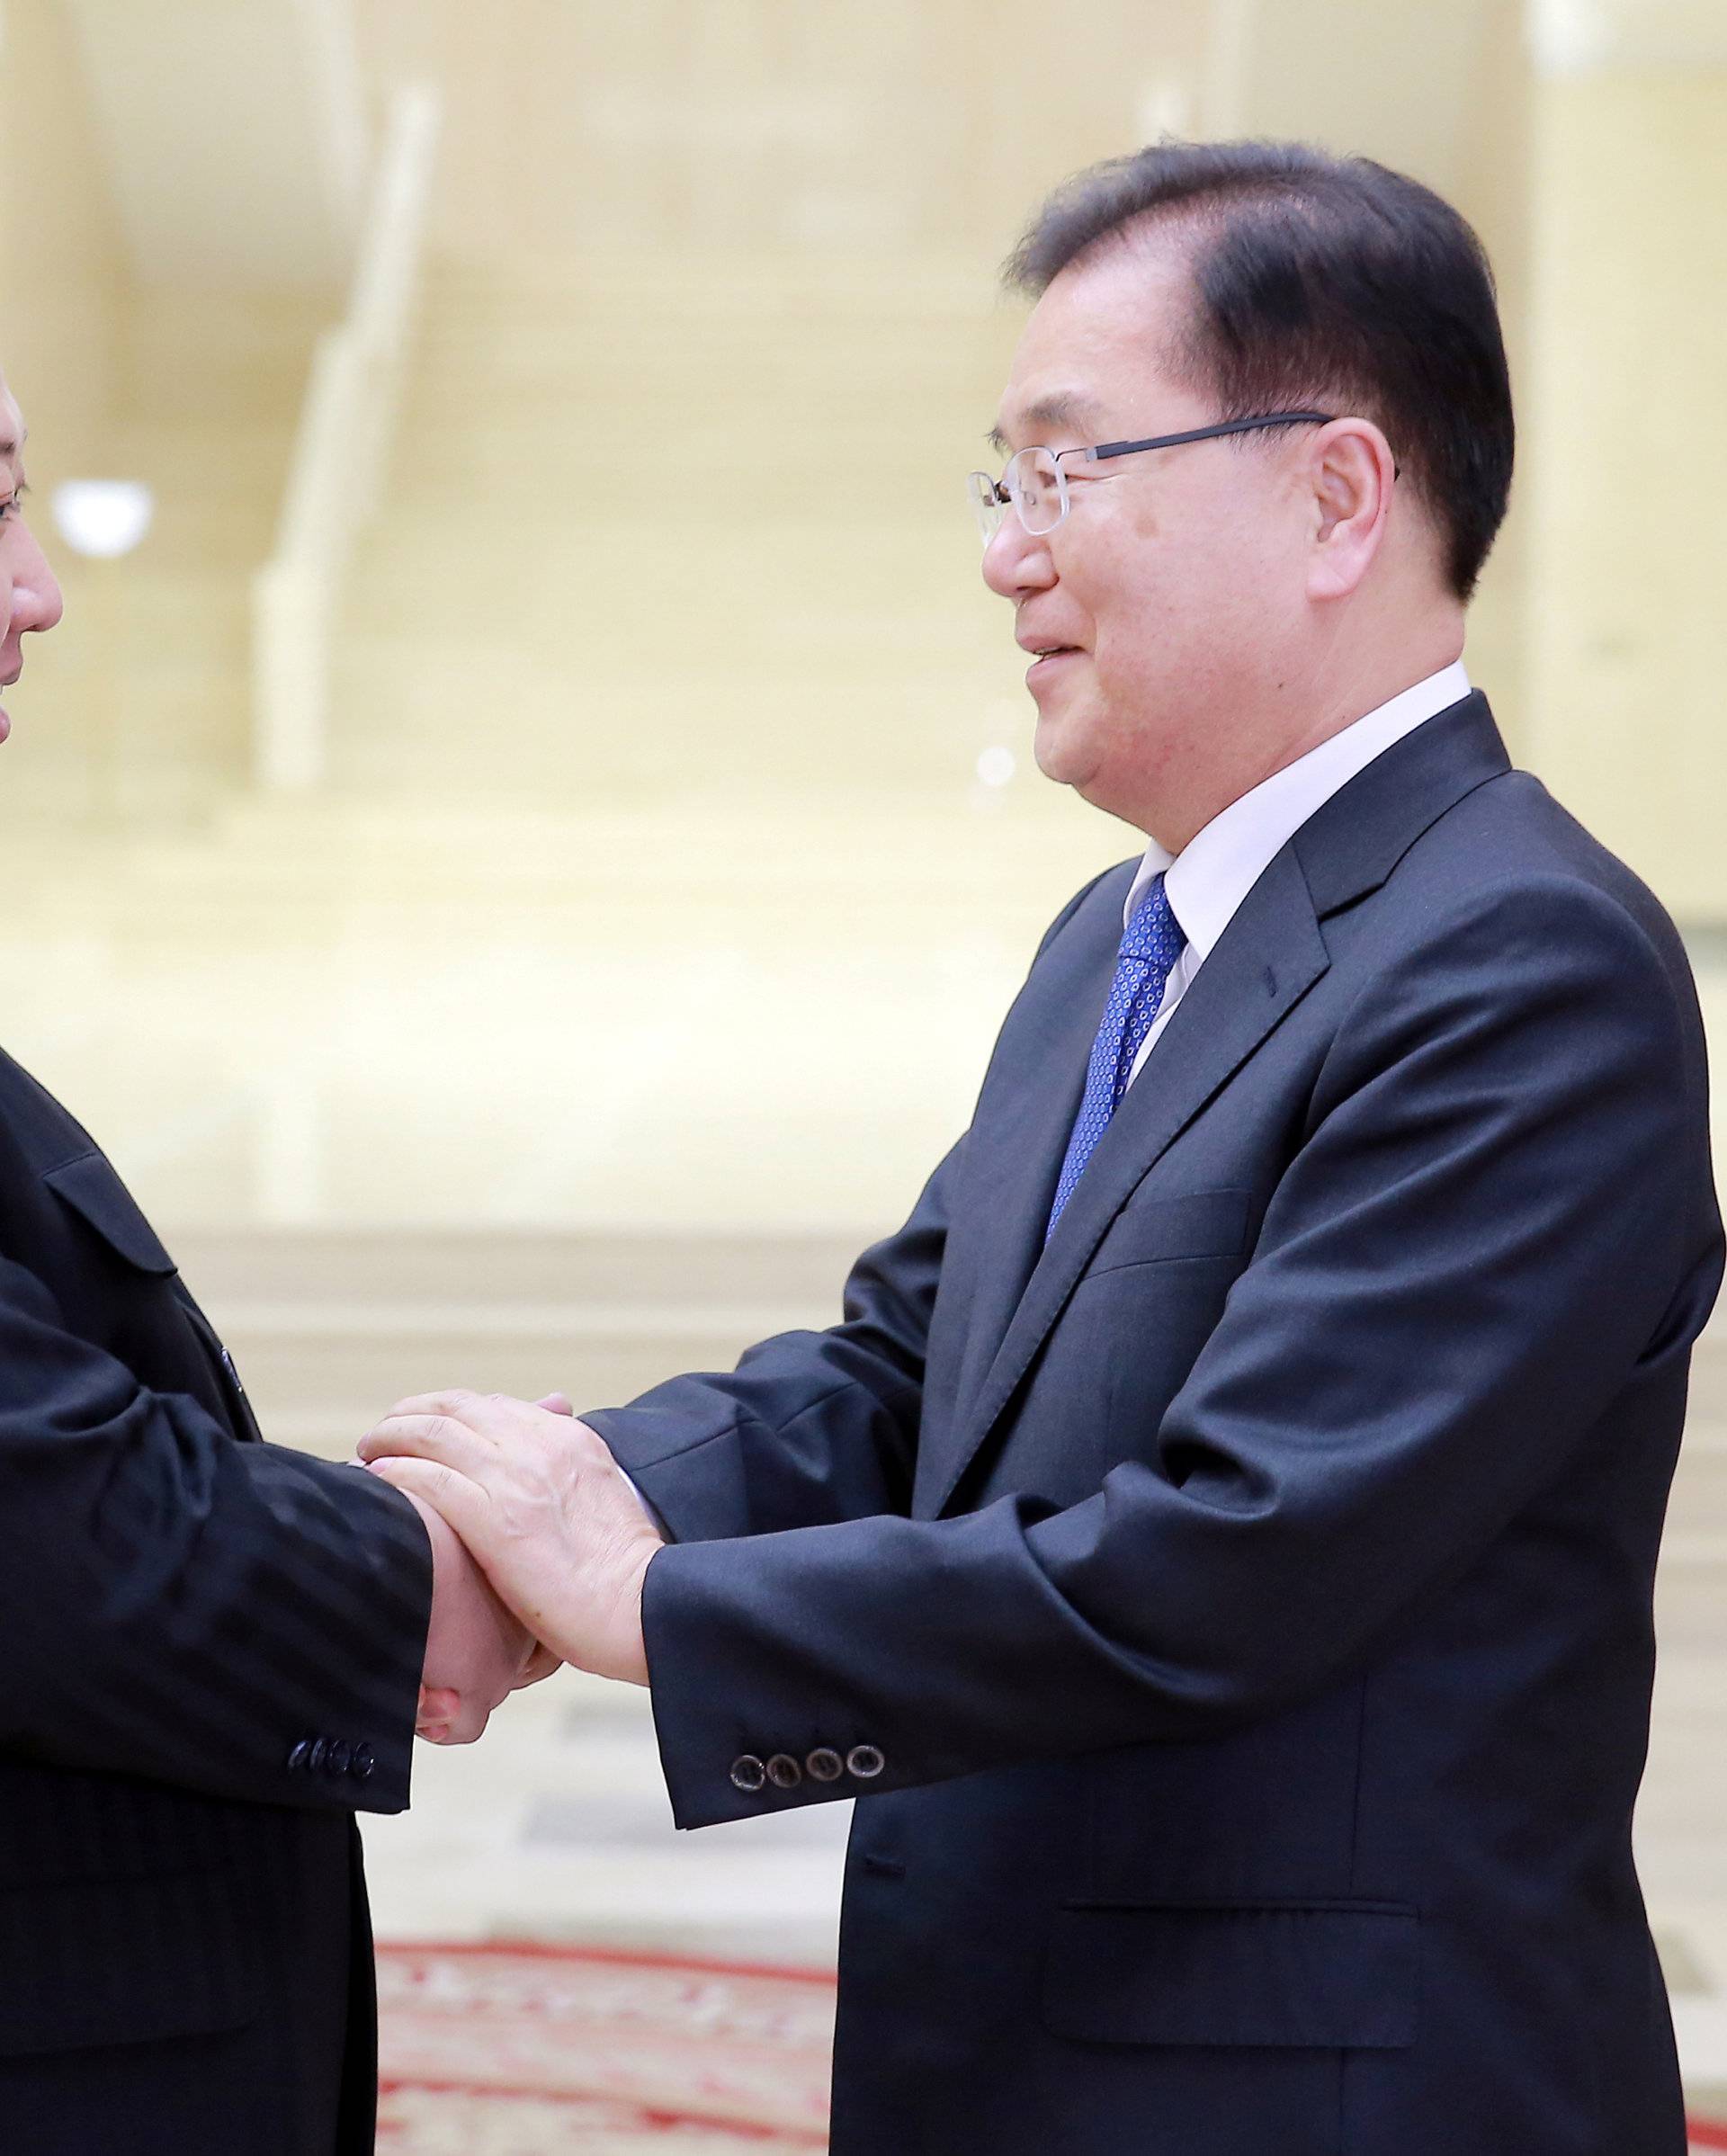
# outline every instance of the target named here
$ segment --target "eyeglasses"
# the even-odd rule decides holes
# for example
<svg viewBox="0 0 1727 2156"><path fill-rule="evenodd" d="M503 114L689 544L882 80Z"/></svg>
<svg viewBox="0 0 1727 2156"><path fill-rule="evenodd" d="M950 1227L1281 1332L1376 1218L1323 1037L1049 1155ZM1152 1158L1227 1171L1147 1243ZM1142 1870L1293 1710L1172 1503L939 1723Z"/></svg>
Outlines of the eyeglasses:
<svg viewBox="0 0 1727 2156"><path fill-rule="evenodd" d="M1239 418L1170 434L1055 452L1039 445L1022 449L1009 459L999 482L982 470L969 474L968 491L985 545L993 540L1010 502L1028 534L1037 536L1051 532L1066 519L1069 504L1069 482L1060 464L1063 458L1076 458L1091 462L1270 427L1305 424L1329 424L1334 416L1307 409Z"/></svg>

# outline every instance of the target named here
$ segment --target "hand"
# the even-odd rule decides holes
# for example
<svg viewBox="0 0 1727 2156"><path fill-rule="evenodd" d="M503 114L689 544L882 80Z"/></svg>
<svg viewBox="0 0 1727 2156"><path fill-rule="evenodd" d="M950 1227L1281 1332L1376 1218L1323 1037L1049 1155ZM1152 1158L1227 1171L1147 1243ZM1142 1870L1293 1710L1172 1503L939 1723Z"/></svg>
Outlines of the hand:
<svg viewBox="0 0 1727 2156"><path fill-rule="evenodd" d="M447 1686L425 1681L424 1670L416 1710L416 1733L432 1742L443 1743L470 1742L484 1730L496 1700L482 1707L478 1696L465 1703L461 1690L452 1682ZM512 1621L446 1522L422 1500L410 1497L434 1541L435 1581L437 1549L446 1547L446 1571L456 1575L471 1569L479 1589L495 1606L496 1622L506 1628ZM564 1665L559 1656L534 1642L510 1688L522 1689L544 1680ZM428 1643L427 1666L436 1660L441 1675L454 1673L447 1633L442 1633L435 1659ZM560 1391L544 1397L536 1404L551 1412L573 1417L573 1403ZM479 1680L482 1693L497 1679L493 1674ZM470 1687L471 1693L476 1677L470 1672Z"/></svg>
<svg viewBox="0 0 1727 2156"><path fill-rule="evenodd" d="M491 1713L514 1688L527 1681L541 1652L535 1640L497 1599L480 1570L443 1516L411 1491L405 1491L422 1518L432 1544L434 1572L433 1598L416 1722L416 1732L434 1743L470 1743L483 1732Z"/></svg>
<svg viewBox="0 0 1727 2156"><path fill-rule="evenodd" d="M499 1396L452 1391L404 1400L360 1443L360 1457L396 1486L442 1514L484 1570L497 1592L548 1651L595 1674L646 1684L648 1673L640 1616L641 1587L647 1566L664 1543L598 1435L565 1412Z"/></svg>

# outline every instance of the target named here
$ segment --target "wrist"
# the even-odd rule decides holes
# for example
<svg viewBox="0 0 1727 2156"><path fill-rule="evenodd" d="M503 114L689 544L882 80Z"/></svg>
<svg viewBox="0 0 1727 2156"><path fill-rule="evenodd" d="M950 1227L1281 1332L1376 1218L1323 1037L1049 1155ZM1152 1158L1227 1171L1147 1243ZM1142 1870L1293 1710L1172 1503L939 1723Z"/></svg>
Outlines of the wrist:
<svg viewBox="0 0 1727 2156"><path fill-rule="evenodd" d="M400 1490L420 1517L430 1544L433 1570L433 1588L435 1595L441 1576L447 1576L452 1564L461 1562L466 1556L465 1549L445 1519L434 1508L409 1491Z"/></svg>
<svg viewBox="0 0 1727 2156"><path fill-rule="evenodd" d="M654 1559L666 1545L657 1535L644 1544L628 1576L622 1600L624 1617L621 1644L622 1664L617 1674L623 1680L649 1687L650 1677L646 1654L643 1604L646 1574Z"/></svg>

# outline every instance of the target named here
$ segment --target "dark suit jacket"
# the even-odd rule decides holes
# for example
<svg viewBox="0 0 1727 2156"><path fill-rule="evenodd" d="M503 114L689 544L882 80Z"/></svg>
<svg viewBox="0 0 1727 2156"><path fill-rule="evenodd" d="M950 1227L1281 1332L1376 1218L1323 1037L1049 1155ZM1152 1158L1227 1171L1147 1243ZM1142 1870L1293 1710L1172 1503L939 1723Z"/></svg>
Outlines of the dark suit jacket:
<svg viewBox="0 0 1727 2156"><path fill-rule="evenodd" d="M371 2151L375 2097L374 1992L354 1811L403 1808L430 1594L428 1541L413 1507L371 1476L260 1443L232 1365L144 1217L84 1131L17 1066L0 1056L0 2150L30 2156L349 2156Z"/></svg>
<svg viewBox="0 0 1727 2156"><path fill-rule="evenodd" d="M1388 750L1312 817L1264 872L1187 990L1043 1248L1050 1200L1114 965L1132 863L1105 874L1058 918L1005 1025L971 1125L901 1230L858 1261L839 1327L767 1341L729 1374L681 1378L594 1420L679 1539L650 1564L643 1605L659 1739L676 1817L686 1828L860 1794L846 1875L835 2095L836 2156L1681 2156L1684 2139L1670 2022L1631 1855L1652 1669L1651 1585L1694 1342L1717 1292L1723 1247L1708 1161L1704 1042L1684 951L1651 896L1507 758L1484 701L1472 695Z"/></svg>

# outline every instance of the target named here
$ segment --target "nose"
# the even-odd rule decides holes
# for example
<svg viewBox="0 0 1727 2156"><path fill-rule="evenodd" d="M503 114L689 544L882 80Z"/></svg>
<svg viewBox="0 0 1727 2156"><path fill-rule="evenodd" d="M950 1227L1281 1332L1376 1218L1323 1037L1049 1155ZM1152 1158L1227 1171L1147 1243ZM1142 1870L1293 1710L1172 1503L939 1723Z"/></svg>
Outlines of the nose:
<svg viewBox="0 0 1727 2156"><path fill-rule="evenodd" d="M982 562L982 575L988 586L1000 596L1012 600L1029 591L1048 587L1055 579L1054 567L1045 537L1028 533L1017 514L1009 510L986 544Z"/></svg>
<svg viewBox="0 0 1727 2156"><path fill-rule="evenodd" d="M40 547L26 525L20 530L21 557L14 568L13 582L12 628L20 633L44 633L57 627L63 617L64 606L62 592Z"/></svg>

